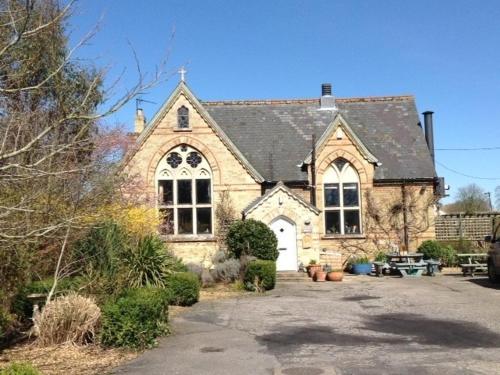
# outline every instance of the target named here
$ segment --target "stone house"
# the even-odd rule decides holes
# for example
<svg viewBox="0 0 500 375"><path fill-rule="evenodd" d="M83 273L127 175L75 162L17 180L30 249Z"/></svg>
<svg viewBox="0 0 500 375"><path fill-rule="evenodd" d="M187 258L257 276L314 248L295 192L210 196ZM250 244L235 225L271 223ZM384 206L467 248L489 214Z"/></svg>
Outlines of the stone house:
<svg viewBox="0 0 500 375"><path fill-rule="evenodd" d="M322 97L311 99L229 101L200 101L182 80L154 117L147 125L142 110L138 109L135 124L135 147L124 159L124 172L141 185L141 192L155 203L163 220L161 231L175 253L188 262L206 262L218 248L220 231L215 213L223 198L243 219L252 218L263 221L277 234L279 245L278 270L294 270L313 259L328 263L330 253L342 253L344 260L356 253L372 254L376 251L396 248L414 250L420 241L434 237L434 203L443 187L442 179L437 178L433 161L432 112L425 112L427 138L421 126L413 96L348 98L334 98L329 84L322 84Z"/></svg>

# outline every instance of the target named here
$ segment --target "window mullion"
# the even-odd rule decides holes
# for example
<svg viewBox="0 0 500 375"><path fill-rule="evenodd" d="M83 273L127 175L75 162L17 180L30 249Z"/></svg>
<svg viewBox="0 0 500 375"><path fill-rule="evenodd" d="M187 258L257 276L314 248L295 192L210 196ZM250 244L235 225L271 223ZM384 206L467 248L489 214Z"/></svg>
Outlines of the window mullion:
<svg viewBox="0 0 500 375"><path fill-rule="evenodd" d="M178 235L178 221L177 204L178 200L177 195L177 181L175 180L174 179L172 184L173 186L173 211L174 231L174 235Z"/></svg>
<svg viewBox="0 0 500 375"><path fill-rule="evenodd" d="M343 183L341 182L339 182L339 200L340 228L341 231L340 232L341 234L345 234L344 222L344 218L343 193L344 195L343 187Z"/></svg>
<svg viewBox="0 0 500 375"><path fill-rule="evenodd" d="M197 221L196 202L196 180L193 178L191 181L192 186L191 190L192 194L192 214L193 226L192 224L193 230L193 234L197 234L198 232L197 225Z"/></svg>

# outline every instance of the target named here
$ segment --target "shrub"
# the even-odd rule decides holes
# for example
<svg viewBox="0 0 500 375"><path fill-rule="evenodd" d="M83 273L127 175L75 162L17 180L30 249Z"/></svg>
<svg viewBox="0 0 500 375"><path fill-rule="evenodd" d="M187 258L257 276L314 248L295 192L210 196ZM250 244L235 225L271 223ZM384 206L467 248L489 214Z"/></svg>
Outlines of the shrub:
<svg viewBox="0 0 500 375"><path fill-rule="evenodd" d="M29 363L23 363L15 362L6 367L0 370L0 375L41 375L41 373Z"/></svg>
<svg viewBox="0 0 500 375"><path fill-rule="evenodd" d="M197 275L200 280L201 280L203 270L203 266L199 264L195 263L187 263L186 265L187 271L193 273Z"/></svg>
<svg viewBox="0 0 500 375"><path fill-rule="evenodd" d="M249 290L254 290L259 291L266 290L270 290L274 288L276 280L276 264L274 261L266 260L256 260L249 263L247 267L245 272L244 279L245 287Z"/></svg>
<svg viewBox="0 0 500 375"><path fill-rule="evenodd" d="M244 221L238 221L231 225L228 232L227 239L227 245L230 252L237 258L239 258L243 255L250 255L265 260L270 260L275 261L278 257L279 253L277 249L277 239L273 231L263 223L252 219L249 219Z"/></svg>
<svg viewBox="0 0 500 375"><path fill-rule="evenodd" d="M386 262L388 257L386 253L382 251L380 251L375 254L374 261L379 262Z"/></svg>
<svg viewBox="0 0 500 375"><path fill-rule="evenodd" d="M170 305L189 306L197 302L199 298L200 287L200 283L197 276L190 272L180 272L178 273L174 273L169 276L167 282L167 288L170 293Z"/></svg>
<svg viewBox="0 0 500 375"><path fill-rule="evenodd" d="M12 320L9 314L0 306L0 343L1 343L9 330L10 326L11 326Z"/></svg>
<svg viewBox="0 0 500 375"><path fill-rule="evenodd" d="M365 264L370 263L370 262L367 256L363 255L362 256L360 255L361 256L357 256L351 259L350 263L353 264Z"/></svg>
<svg viewBox="0 0 500 375"><path fill-rule="evenodd" d="M97 328L100 320L101 312L93 299L72 293L66 296L59 297L48 303L43 309L41 313L35 313L34 318L34 332L38 337L37 342L42 345L49 345L69 342L74 344L83 345L94 341Z"/></svg>
<svg viewBox="0 0 500 375"><path fill-rule="evenodd" d="M214 285L215 282L214 278L209 270L205 268L202 269L201 278L201 286L204 287L208 287Z"/></svg>
<svg viewBox="0 0 500 375"><path fill-rule="evenodd" d="M178 264L179 260L169 253L168 253L164 243L157 235L148 235L138 240L137 247L129 247L123 254L122 263L122 270L125 281L126 288L152 287L164 287L168 275L175 270L180 268Z"/></svg>
<svg viewBox="0 0 500 375"><path fill-rule="evenodd" d="M440 260L444 266L453 266L456 262L456 253L454 249L450 246L446 246L441 244L437 241L431 240L427 240L420 245L418 249L419 252L423 253L425 259L431 259Z"/></svg>
<svg viewBox="0 0 500 375"><path fill-rule="evenodd" d="M78 243L77 249L78 259L83 263L87 277L92 281L89 292L98 295L118 294L125 289L150 286L155 287L164 287L167 275L172 272L187 271L186 267L181 261L168 251L163 241L155 234L148 234L142 237L138 237L131 234L114 222L106 222L91 230L86 238Z"/></svg>
<svg viewBox="0 0 500 375"><path fill-rule="evenodd" d="M106 346L125 347L141 349L153 346L156 342L157 337L168 332L167 321L168 323L168 305L170 296L167 290L154 288L141 288L128 290L118 297L107 302L102 309L102 325L100 337L101 343Z"/></svg>
<svg viewBox="0 0 500 375"><path fill-rule="evenodd" d="M120 227L116 222L108 221L100 224L90 230L86 237L79 241L76 246L75 252L80 260L93 272L108 278L113 277L118 269L118 263L120 255L129 244L129 238L125 230Z"/></svg>
<svg viewBox="0 0 500 375"><path fill-rule="evenodd" d="M217 281L228 282L232 282L239 278L240 274L240 269L241 267L240 262L236 259L232 258L224 261L224 262L215 264L214 269L215 278Z"/></svg>
<svg viewBox="0 0 500 375"><path fill-rule="evenodd" d="M212 258L212 263L214 264L221 263L228 259L228 255L226 252L222 251L219 251L215 253Z"/></svg>

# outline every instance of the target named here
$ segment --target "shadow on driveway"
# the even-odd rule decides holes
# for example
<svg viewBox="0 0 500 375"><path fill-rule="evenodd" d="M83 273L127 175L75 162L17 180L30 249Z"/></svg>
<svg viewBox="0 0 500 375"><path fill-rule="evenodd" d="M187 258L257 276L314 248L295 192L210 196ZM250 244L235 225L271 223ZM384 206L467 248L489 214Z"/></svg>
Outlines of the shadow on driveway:
<svg viewBox="0 0 500 375"><path fill-rule="evenodd" d="M491 283L487 277L483 278L470 278L464 281L470 282L479 286L486 287L484 288L489 288L493 289L500 290L500 284L497 284Z"/></svg>
<svg viewBox="0 0 500 375"><path fill-rule="evenodd" d="M304 345L356 346L360 345L405 344L413 342L423 345L435 345L455 349L488 348L500 348L500 335L476 323L455 320L433 319L417 314L384 314L380 315L368 316L364 325L355 330L361 334L349 334L337 332L333 327L322 325L294 326L279 326L269 333L256 337L257 341L264 345L275 355L283 354Z"/></svg>

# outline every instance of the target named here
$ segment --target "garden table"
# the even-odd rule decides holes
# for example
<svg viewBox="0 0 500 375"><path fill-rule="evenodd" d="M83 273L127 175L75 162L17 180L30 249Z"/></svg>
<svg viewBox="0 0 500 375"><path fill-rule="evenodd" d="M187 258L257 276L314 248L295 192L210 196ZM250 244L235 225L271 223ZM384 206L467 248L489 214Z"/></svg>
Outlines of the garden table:
<svg viewBox="0 0 500 375"><path fill-rule="evenodd" d="M398 270L402 277L420 277L424 271L427 267L427 263L423 261L423 253L415 253L401 254L395 253L393 254L387 254L388 262L392 269Z"/></svg>
<svg viewBox="0 0 500 375"><path fill-rule="evenodd" d="M468 274L473 277L476 271L482 271L487 272L487 253L466 253L464 254L457 254L458 259L459 258L462 271L464 278Z"/></svg>

